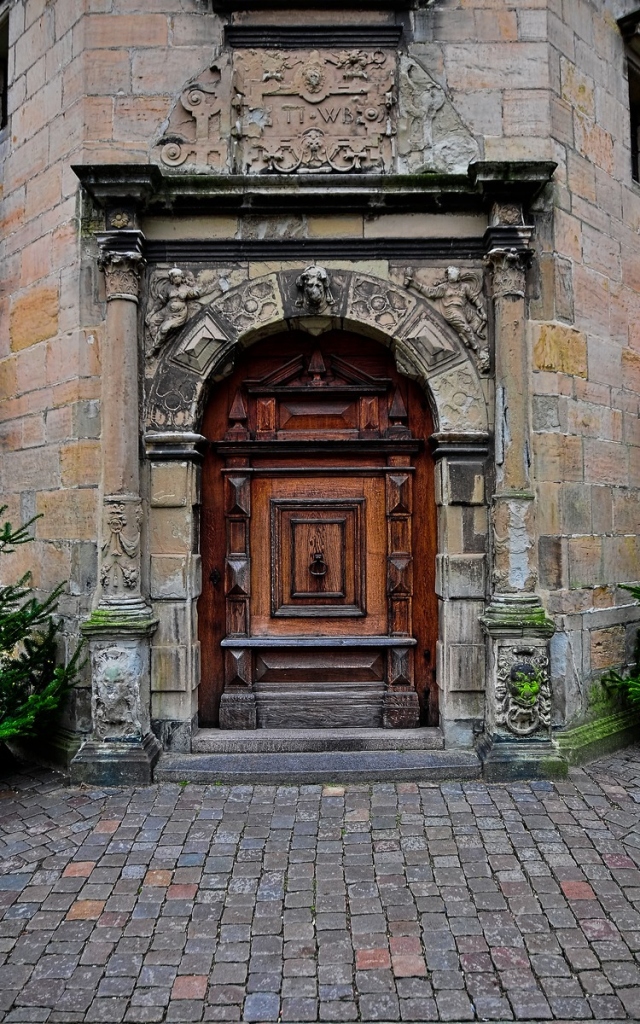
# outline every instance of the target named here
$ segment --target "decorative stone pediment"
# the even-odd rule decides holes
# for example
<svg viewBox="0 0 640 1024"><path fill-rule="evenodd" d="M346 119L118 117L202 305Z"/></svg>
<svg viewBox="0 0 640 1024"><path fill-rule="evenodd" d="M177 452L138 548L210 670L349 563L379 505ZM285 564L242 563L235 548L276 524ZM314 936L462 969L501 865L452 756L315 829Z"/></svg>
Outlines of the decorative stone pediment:
<svg viewBox="0 0 640 1024"><path fill-rule="evenodd" d="M154 431L197 431L201 410L211 381L222 379L232 371L236 352L263 337L286 330L304 330L319 337L327 330L339 328L354 330L393 348L400 372L422 384L431 397L439 431L488 431L486 403L477 367L464 343L444 317L418 294L397 283L347 268L328 269L314 265L306 268L274 272L243 283L218 295L162 348L159 359L152 358L147 365L147 429Z"/></svg>
<svg viewBox="0 0 640 1024"><path fill-rule="evenodd" d="M383 173L434 170L463 173L478 154L477 144L441 87L422 64L391 47L368 48L263 49L240 47L223 54L212 66L184 87L162 134L153 147L153 157L164 167L235 174L272 173L284 174Z"/></svg>

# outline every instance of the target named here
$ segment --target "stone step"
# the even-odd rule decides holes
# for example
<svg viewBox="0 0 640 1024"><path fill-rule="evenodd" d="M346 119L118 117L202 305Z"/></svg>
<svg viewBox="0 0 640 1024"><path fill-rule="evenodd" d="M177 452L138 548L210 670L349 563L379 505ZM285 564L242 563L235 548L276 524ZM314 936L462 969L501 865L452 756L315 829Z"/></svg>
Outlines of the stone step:
<svg viewBox="0 0 640 1024"><path fill-rule="evenodd" d="M397 730L385 729L359 729L337 728L333 729L260 729L253 731L237 731L214 729L202 729L193 737L192 748L194 753L238 754L261 753L289 753L341 751L346 752L377 750L404 751L409 750L440 750L445 746L440 728L422 728Z"/></svg>
<svg viewBox="0 0 640 1024"><path fill-rule="evenodd" d="M241 784L309 784L326 783L420 781L429 782L479 779L481 772L481 761L473 750L416 750L381 750L280 753L222 753L162 754L154 773L155 782L179 782Z"/></svg>

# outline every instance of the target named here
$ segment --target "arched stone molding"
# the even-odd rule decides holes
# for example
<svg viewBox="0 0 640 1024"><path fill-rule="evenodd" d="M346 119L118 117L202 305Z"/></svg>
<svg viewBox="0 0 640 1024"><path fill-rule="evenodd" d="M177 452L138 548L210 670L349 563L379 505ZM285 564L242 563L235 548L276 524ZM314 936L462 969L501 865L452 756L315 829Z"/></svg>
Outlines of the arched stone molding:
<svg viewBox="0 0 640 1024"><path fill-rule="evenodd" d="M490 428L487 404L474 356L435 308L408 288L394 282L352 270L331 270L331 297L321 310L305 309L298 281L300 271L275 272L241 283L216 298L186 325L177 337L167 342L148 383L146 409L146 433L186 431L197 431L206 399L213 384L231 373L238 351L275 332L301 329L319 335L330 329L344 328L372 338L392 349L399 372L421 384L429 398L438 434L486 434Z"/></svg>

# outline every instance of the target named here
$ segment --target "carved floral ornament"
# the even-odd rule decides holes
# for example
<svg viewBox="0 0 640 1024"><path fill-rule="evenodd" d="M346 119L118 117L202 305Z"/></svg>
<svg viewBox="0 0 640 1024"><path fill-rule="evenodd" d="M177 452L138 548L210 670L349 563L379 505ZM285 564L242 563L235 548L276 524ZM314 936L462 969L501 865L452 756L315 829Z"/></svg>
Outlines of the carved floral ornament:
<svg viewBox="0 0 640 1024"><path fill-rule="evenodd" d="M141 277L145 262L141 254L135 251L122 253L112 251L102 246L98 258L98 265L105 275L106 300L123 299L138 303L141 281Z"/></svg>
<svg viewBox="0 0 640 1024"><path fill-rule="evenodd" d="M246 346L258 338L287 328L305 329L317 334L336 326L363 330L395 349L399 370L430 389L444 429L488 430L486 404L472 352L436 305L417 292L396 283L348 269L330 269L313 264L297 270L283 270L222 290L223 281L184 270L170 278L167 270L157 270L157 282L151 284L146 319L149 343L147 418L153 430L197 430L201 407L211 379L221 379L232 370L236 345ZM191 295L205 285L208 290L206 307L204 290L196 299L180 291L186 287Z"/></svg>
<svg viewBox="0 0 640 1024"><path fill-rule="evenodd" d="M139 594L140 580L140 524L142 520L142 507L139 499L131 500L116 497L104 499L104 540L101 551L100 580L103 592L103 603L115 602L120 603L123 596L131 597Z"/></svg>

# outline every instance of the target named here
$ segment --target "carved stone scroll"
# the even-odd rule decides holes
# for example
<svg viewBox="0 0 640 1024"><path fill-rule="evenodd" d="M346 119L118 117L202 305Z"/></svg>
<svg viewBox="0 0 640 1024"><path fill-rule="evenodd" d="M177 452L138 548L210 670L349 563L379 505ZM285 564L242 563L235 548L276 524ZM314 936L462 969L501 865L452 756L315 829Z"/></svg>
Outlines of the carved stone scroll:
<svg viewBox="0 0 640 1024"><path fill-rule="evenodd" d="M190 169L195 166L221 171L228 169L232 111L231 96L231 68L227 59L223 58L195 80L186 85L170 117L168 127L157 143L156 154L162 164L172 168Z"/></svg>

